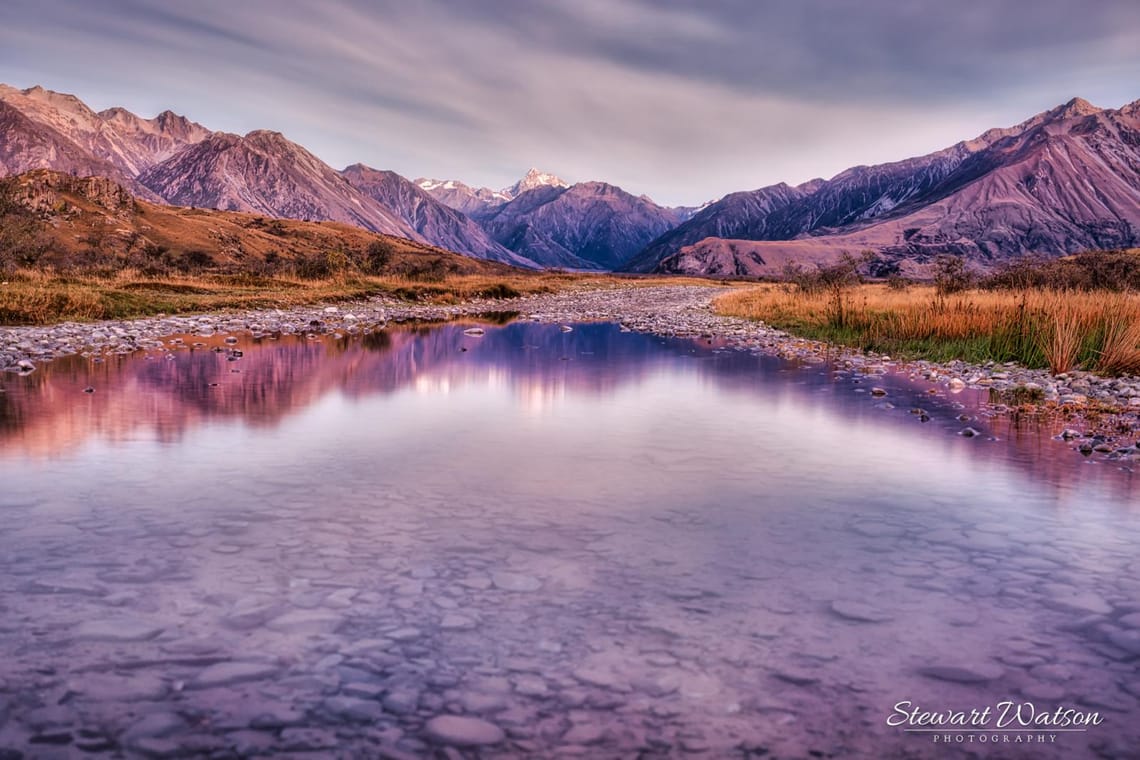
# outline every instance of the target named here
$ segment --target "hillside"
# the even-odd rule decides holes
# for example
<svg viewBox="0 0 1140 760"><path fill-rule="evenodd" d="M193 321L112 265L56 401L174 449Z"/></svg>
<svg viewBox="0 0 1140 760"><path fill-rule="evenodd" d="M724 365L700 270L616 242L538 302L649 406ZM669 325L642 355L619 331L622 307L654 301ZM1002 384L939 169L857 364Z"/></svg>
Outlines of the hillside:
<svg viewBox="0 0 1140 760"><path fill-rule="evenodd" d="M515 271L503 264L482 261L398 237L377 234L343 223L270 219L260 215L153 204L133 197L124 187L108 179L96 177L79 178L56 172L40 170L0 180L0 268L17 266L71 270L106 270L128 266L155 273L213 270L265 274L288 271L318 275L349 264L373 273L442 277L447 274L495 274Z"/></svg>

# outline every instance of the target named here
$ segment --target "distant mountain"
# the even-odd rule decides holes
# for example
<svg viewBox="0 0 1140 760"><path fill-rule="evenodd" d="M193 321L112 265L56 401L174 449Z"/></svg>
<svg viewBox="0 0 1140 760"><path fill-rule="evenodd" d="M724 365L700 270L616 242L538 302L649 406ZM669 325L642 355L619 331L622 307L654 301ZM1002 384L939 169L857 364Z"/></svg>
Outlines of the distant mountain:
<svg viewBox="0 0 1140 760"><path fill-rule="evenodd" d="M990 130L978 137L922 157L873 167L854 167L830 179L791 189L781 186L727 196L652 243L634 258L631 269L697 273L718 269L745 274L771 274L788 257L807 262L829 261L842 250L874 249L884 260L886 269L927 261L941 253L958 254L983 267L1030 252L1060 254L1089 249L1140 246L1140 100L1118 110L1102 110L1078 98L1010 128Z"/></svg>
<svg viewBox="0 0 1140 760"><path fill-rule="evenodd" d="M329 220L348 223L373 231L405 237L423 242L423 238L394 212L353 187L346 178L299 145L288 140L278 132L259 130L241 136L225 133L216 133L143 172L138 180L168 202L178 205L257 213L269 216L315 221Z"/></svg>
<svg viewBox="0 0 1140 760"><path fill-rule="evenodd" d="M496 242L477 224L462 213L446 206L408 180L393 172L373 169L362 164L355 164L346 168L342 173L352 186L392 211L427 241L444 248L485 259L538 269L538 264L510 250Z"/></svg>
<svg viewBox="0 0 1140 760"><path fill-rule="evenodd" d="M486 187L474 188L456 180L441 180L420 178L413 181L417 186L445 205L466 215L476 217L511 200L513 196L501 191L492 190Z"/></svg>
<svg viewBox="0 0 1140 760"><path fill-rule="evenodd" d="M546 187L565 188L571 186L568 182L554 175L544 172L532 167L518 182L502 191L513 199L525 192L539 188Z"/></svg>
<svg viewBox="0 0 1140 760"><path fill-rule="evenodd" d="M545 266L578 269L608 270L622 268L634 253L679 222L678 212L657 205L647 198L634 196L615 186L599 182L585 182L568 187L546 184L524 192L480 220L484 228L501 244Z"/></svg>
<svg viewBox="0 0 1140 760"><path fill-rule="evenodd" d="M439 180L422 178L415 180L415 184L446 205L476 219L492 214L495 210L523 193L540 188L547 187L562 188L569 187L569 183L554 175L530 168L524 177L509 187L497 190L484 187L474 188L456 180Z"/></svg>
<svg viewBox="0 0 1140 760"><path fill-rule="evenodd" d="M754 191L733 193L709 205L655 240L629 260L624 268L631 271L646 272L653 271L660 261L683 247L709 237L726 238L763 239L768 236L782 234L782 230L773 230L772 226L778 223L780 213L808 195L803 189L780 184Z"/></svg>

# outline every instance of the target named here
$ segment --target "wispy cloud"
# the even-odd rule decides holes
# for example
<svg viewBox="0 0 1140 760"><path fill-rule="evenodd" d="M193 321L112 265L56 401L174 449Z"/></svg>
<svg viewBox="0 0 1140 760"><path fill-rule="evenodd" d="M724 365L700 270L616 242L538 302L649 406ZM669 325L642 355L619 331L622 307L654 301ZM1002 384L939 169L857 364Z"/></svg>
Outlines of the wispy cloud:
<svg viewBox="0 0 1140 760"><path fill-rule="evenodd" d="M360 161L408 174L453 177L494 186L505 185L532 163L576 180L605 179L668 202L697 202L738 189L832 174L851 164L888 160L934 149L996 125L1009 124L1077 94L1107 106L1140 98L1140 3L1124 0L1080 4L1062 0L918 0L902 3L891 0L710 0L698 3L675 0L497 0L493 3L348 0L204 0L175 4L154 0L7 0L0 7L0 81L73 91L96 106L122 105L149 114L170 106L218 130L279 129L337 166Z"/></svg>

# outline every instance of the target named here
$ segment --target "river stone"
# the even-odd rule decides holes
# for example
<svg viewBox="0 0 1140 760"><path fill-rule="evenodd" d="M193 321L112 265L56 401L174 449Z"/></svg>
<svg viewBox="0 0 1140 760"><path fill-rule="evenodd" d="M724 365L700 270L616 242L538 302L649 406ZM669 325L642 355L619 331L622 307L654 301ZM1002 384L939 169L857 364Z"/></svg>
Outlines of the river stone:
<svg viewBox="0 0 1140 760"><path fill-rule="evenodd" d="M1140 655L1140 630L1113 630L1108 633L1108 640L1114 645L1128 652L1133 655Z"/></svg>
<svg viewBox="0 0 1140 760"><path fill-rule="evenodd" d="M70 686L71 690L80 694L85 699L98 702L124 702L139 701L156 702L164 698L169 690L168 684L162 679L154 675L140 673L128 675L102 674L88 674Z"/></svg>
<svg viewBox="0 0 1140 760"><path fill-rule="evenodd" d="M540 580L534 577L530 576L507 572L497 572L492 575L492 581L495 587L502 590L517 592L531 592L536 591L541 588L542 584Z"/></svg>
<svg viewBox="0 0 1140 760"><path fill-rule="evenodd" d="M590 724L580 723L575 725L566 732L562 737L562 743L570 745L586 745L595 744L603 741L606 735L605 729L601 726L594 724Z"/></svg>
<svg viewBox="0 0 1140 760"><path fill-rule="evenodd" d="M1109 615L1113 610L1112 606L1096 593L1087 591L1079 591L1066 586L1051 586L1045 590L1049 597L1045 601L1046 605L1055 610L1066 613L1077 614L1090 614Z"/></svg>
<svg viewBox="0 0 1140 760"><path fill-rule="evenodd" d="M331 750L338 746L338 738L332 730L300 727L289 727L281 731L280 742L283 749L288 752L320 752L324 750Z"/></svg>
<svg viewBox="0 0 1140 760"><path fill-rule="evenodd" d="M259 598L246 598L238 601L221 619L221 625L234 630L250 630L262 626L269 620L281 616L283 609L278 601Z"/></svg>
<svg viewBox="0 0 1140 760"><path fill-rule="evenodd" d="M311 610L299 609L283 614L267 622L266 627L280 633L302 633L309 634L334 632L341 623L343 619L340 615L316 609Z"/></svg>
<svg viewBox="0 0 1140 760"><path fill-rule="evenodd" d="M948 682L970 684L985 683L1001 677L1004 671L1001 667L993 664L986 663L974 665L936 664L919 668L919 673L927 677Z"/></svg>
<svg viewBox="0 0 1140 760"><path fill-rule="evenodd" d="M788 683L799 686L808 686L819 682L819 678L811 674L804 671L788 667L777 667L772 670L772 675L777 678Z"/></svg>
<svg viewBox="0 0 1140 760"><path fill-rule="evenodd" d="M1119 619L1118 623L1127 628L1136 629L1140 629L1140 612L1134 612L1125 615Z"/></svg>
<svg viewBox="0 0 1140 760"><path fill-rule="evenodd" d="M161 738L185 729L187 725L186 721L180 716L171 712L160 712L149 714L132 724L122 737L124 742L132 745L143 739Z"/></svg>
<svg viewBox="0 0 1140 760"><path fill-rule="evenodd" d="M270 663L258 662L223 662L205 668L189 681L186 688L195 689L212 688L231 685L242 682L265 679L276 675L279 671L279 667Z"/></svg>
<svg viewBox="0 0 1140 760"><path fill-rule="evenodd" d="M383 707L389 712L398 715L405 715L414 713L418 704L420 697L420 693L414 689L408 688L402 688L393 690L386 694L382 701Z"/></svg>
<svg viewBox="0 0 1140 760"><path fill-rule="evenodd" d="M109 619L82 622L76 628L74 634L75 640L119 642L127 642L144 641L152 639L159 635L163 629L140 620L122 619Z"/></svg>
<svg viewBox="0 0 1140 760"><path fill-rule="evenodd" d="M476 714L488 714L502 711L508 707L508 701L505 695L498 693L470 692L462 695L461 702L466 712Z"/></svg>
<svg viewBox="0 0 1140 760"><path fill-rule="evenodd" d="M514 679L514 688L517 693L525 696L538 697L546 696L549 692L546 681L541 677L534 675L523 675Z"/></svg>
<svg viewBox="0 0 1140 760"><path fill-rule="evenodd" d="M441 715L428 720L424 727L427 736L438 743L462 747L486 746L498 744L506 738L503 730L494 724L478 718L450 715Z"/></svg>
<svg viewBox="0 0 1140 760"><path fill-rule="evenodd" d="M571 673L572 677L581 683L602 688L614 688L619 686L619 680L615 673L609 668L586 666L582 666Z"/></svg>
<svg viewBox="0 0 1140 760"><path fill-rule="evenodd" d="M444 615L440 623L440 629L448 631L464 631L474 629L477 625L476 621L471 618L461 614L450 614Z"/></svg>
<svg viewBox="0 0 1140 760"><path fill-rule="evenodd" d="M831 602L829 609L835 615L849 621L865 623L880 623L889 621L893 619L890 615L866 603L855 601L836 600Z"/></svg>
<svg viewBox="0 0 1140 760"><path fill-rule="evenodd" d="M322 702L323 709L329 713L347 722L374 723L383 718L385 711L382 704L374 700L343 696L334 696L326 699Z"/></svg>

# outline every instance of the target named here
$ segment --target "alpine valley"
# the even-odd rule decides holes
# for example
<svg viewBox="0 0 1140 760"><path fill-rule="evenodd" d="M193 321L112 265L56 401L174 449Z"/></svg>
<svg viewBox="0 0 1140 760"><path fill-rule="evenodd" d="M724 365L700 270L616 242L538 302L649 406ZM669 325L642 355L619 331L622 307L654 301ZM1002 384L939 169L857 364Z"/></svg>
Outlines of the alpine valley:
<svg viewBox="0 0 1140 760"><path fill-rule="evenodd" d="M853 167L831 178L733 193L699 208L665 207L600 180L573 184L534 169L512 186L499 189L472 187L453 179L407 179L394 172L356 164L339 171L276 131L256 130L243 136L214 131L167 110L148 120L118 107L96 112L74 96L35 87L20 89L0 84L0 175L17 175L40 169L110 179L141 201L309 221L334 221L487 260L529 268L756 276L779 274L789 263L816 267L849 252L873 251L876 274L921 274L938 255L955 254L979 270L1028 254L1058 256L1084 250L1140 246L1140 100L1112 111L1077 98L1010 128L994 129L934 153L883 165Z"/></svg>

